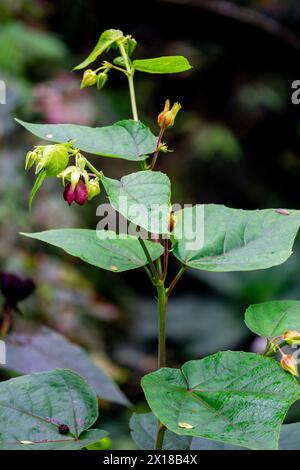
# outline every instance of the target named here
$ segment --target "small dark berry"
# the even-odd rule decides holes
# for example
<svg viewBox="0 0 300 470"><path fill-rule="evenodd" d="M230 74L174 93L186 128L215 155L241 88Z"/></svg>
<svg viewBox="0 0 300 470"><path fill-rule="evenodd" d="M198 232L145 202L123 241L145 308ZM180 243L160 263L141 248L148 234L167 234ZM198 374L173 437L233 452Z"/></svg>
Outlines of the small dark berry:
<svg viewBox="0 0 300 470"><path fill-rule="evenodd" d="M69 431L69 426L65 424L61 424L58 429L59 433L63 435L68 433Z"/></svg>

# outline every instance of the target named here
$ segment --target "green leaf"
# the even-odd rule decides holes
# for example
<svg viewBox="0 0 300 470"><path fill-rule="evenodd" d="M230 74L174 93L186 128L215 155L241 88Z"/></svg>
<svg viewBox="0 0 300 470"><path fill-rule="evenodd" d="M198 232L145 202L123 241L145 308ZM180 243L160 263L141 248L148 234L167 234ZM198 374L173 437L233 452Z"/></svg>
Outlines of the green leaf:
<svg viewBox="0 0 300 470"><path fill-rule="evenodd" d="M178 214L174 232L175 242L173 253L180 261L190 267L203 270L224 272L229 271L245 271L268 268L281 264L287 260L292 252L292 247L300 225L300 212L296 210L289 211L289 215L283 215L272 209L251 211L247 210L233 209L220 205L209 204L185 209Z"/></svg>
<svg viewBox="0 0 300 470"><path fill-rule="evenodd" d="M158 423L157 418L152 413L138 414L134 413L131 418L129 423L132 437L138 447L143 450L154 450L155 448L156 435ZM187 436L179 436L168 430L165 431L163 445L163 450L190 450L191 438Z"/></svg>
<svg viewBox="0 0 300 470"><path fill-rule="evenodd" d="M123 32L119 30L109 29L102 33L94 49L85 60L75 67L73 70L77 70L82 69L86 67L91 63L95 61L103 52L107 50L119 39L123 38Z"/></svg>
<svg viewBox="0 0 300 470"><path fill-rule="evenodd" d="M296 400L300 399L300 388L295 378L283 371L281 367L274 359L251 353L237 352L228 351L209 356L201 360L187 362L181 370L164 368L145 376L142 380L142 385L149 406L158 419L171 431L177 434L205 438L255 449L277 449L279 440L280 428L288 409Z"/></svg>
<svg viewBox="0 0 300 470"><path fill-rule="evenodd" d="M57 369L51 372L38 373L12 379L0 383L0 420L1 424L0 439L0 450L33 450L68 449L81 448L104 437L107 433L101 430L86 431L94 424L98 416L98 406L95 394L84 380L77 374L67 369ZM69 433L64 435L60 434L58 429L60 424L66 424L69 428Z"/></svg>
<svg viewBox="0 0 300 470"><path fill-rule="evenodd" d="M162 57L149 59L137 60L133 60L133 67L137 70L143 72L155 74L175 73L182 72L186 71L192 68L188 61L185 57L181 56L166 56Z"/></svg>
<svg viewBox="0 0 300 470"><path fill-rule="evenodd" d="M33 134L42 139L54 142L63 143L70 140L75 140L75 146L82 151L101 156L136 161L141 161L146 159L148 155L154 152L156 148L157 140L148 127L138 121L130 120L126 120L120 121L110 126L98 128L94 128L72 124L35 124L26 122L16 119L23 127Z"/></svg>
<svg viewBox="0 0 300 470"><path fill-rule="evenodd" d="M43 169L39 174L36 179L33 187L30 194L29 201L29 211L31 212L33 200L42 184L46 176L46 173Z"/></svg>
<svg viewBox="0 0 300 470"><path fill-rule="evenodd" d="M104 177L101 179L113 208L122 214L126 219L152 233L158 234L163 233L168 233L171 190L169 177L161 172L141 171L122 177L120 181Z"/></svg>
<svg viewBox="0 0 300 470"><path fill-rule="evenodd" d="M51 245L61 248L72 256L75 256L92 265L111 271L120 272L141 267L147 264L147 260L142 248L137 238L127 235L118 235L111 231L79 229L58 229L35 233L22 233L22 235L38 240L43 241ZM154 260L163 254L163 247L159 244L154 243L146 240L145 242L151 257Z"/></svg>
<svg viewBox="0 0 300 470"><path fill-rule="evenodd" d="M300 423L294 423L290 424L286 424L282 426L281 430L279 446L279 450L300 450ZM220 442L199 438L193 438L190 449L193 450L247 450L246 448L238 446L230 445Z"/></svg>
<svg viewBox="0 0 300 470"><path fill-rule="evenodd" d="M300 301L290 300L284 300L282 301L273 301L252 305L246 310L245 317L245 322L248 328L259 336L271 338L271 337L283 335L287 330L300 330Z"/></svg>
<svg viewBox="0 0 300 470"><path fill-rule="evenodd" d="M129 402L110 377L97 366L83 349L67 340L64 336L46 327L42 327L31 333L12 333L6 339L6 358L7 356L6 368L16 371L22 374L27 374L35 372L43 372L58 368L69 368L76 372L86 380L100 398L123 405L129 406Z"/></svg>

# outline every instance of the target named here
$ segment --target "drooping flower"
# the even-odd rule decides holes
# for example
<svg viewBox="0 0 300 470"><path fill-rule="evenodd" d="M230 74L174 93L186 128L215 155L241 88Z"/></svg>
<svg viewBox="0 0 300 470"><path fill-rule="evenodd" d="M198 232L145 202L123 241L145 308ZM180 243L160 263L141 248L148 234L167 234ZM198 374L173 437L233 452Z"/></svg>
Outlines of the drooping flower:
<svg viewBox="0 0 300 470"><path fill-rule="evenodd" d="M296 362L292 355L284 354L282 357L281 362L280 360L281 365L286 371L295 376L298 377L299 375Z"/></svg>
<svg viewBox="0 0 300 470"><path fill-rule="evenodd" d="M65 201L67 202L69 206L75 201L78 205L84 205L88 199L88 191L87 187L85 183L82 179L80 179L77 184L74 191L70 182L66 184L63 195Z"/></svg>
<svg viewBox="0 0 300 470"><path fill-rule="evenodd" d="M33 281L29 278L24 278L18 275L13 274L5 272L0 272L0 289L2 294L6 301L9 305L14 306L19 302L25 299L32 294L35 289L35 285Z"/></svg>

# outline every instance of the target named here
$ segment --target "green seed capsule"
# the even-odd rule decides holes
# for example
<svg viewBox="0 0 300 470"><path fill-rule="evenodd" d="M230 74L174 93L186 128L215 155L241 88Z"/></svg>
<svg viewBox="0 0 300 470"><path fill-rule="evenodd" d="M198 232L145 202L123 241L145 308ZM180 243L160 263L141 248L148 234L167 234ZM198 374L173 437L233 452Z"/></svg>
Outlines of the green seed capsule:
<svg viewBox="0 0 300 470"><path fill-rule="evenodd" d="M97 80L97 86L98 90L101 90L105 85L108 79L108 75L105 73L103 72L99 74Z"/></svg>

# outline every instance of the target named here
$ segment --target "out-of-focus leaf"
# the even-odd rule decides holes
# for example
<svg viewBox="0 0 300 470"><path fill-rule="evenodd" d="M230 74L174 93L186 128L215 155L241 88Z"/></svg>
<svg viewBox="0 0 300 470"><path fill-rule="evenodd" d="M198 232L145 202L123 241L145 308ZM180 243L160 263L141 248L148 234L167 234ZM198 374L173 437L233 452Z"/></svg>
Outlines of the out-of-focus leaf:
<svg viewBox="0 0 300 470"><path fill-rule="evenodd" d="M24 233L20 234L49 244L61 248L71 255L77 257L90 264L113 272L120 272L144 266L149 262L137 238L122 234L118 235L111 231L80 229L57 229L36 233L26 234ZM148 249L150 255L153 260L157 259L163 252L163 246L146 240L145 243Z"/></svg>
<svg viewBox="0 0 300 470"><path fill-rule="evenodd" d="M160 172L140 171L122 177L120 181L104 177L101 179L113 208L122 214L126 219L152 233L158 234L163 233L168 233L170 208L171 188L170 181L167 175Z"/></svg>
<svg viewBox="0 0 300 470"><path fill-rule="evenodd" d="M141 450L155 450L155 443L158 421L156 417L152 413L138 414L134 413L131 418L129 423L132 437L134 441ZM192 438L185 436L180 436L168 430L166 430L164 435L163 450L188 450L190 447Z"/></svg>
<svg viewBox="0 0 300 470"><path fill-rule="evenodd" d="M155 74L162 74L177 73L186 71L192 68L188 61L185 57L181 56L167 56L163 57L149 59L137 60L133 60L133 67L137 70L143 72Z"/></svg>
<svg viewBox="0 0 300 470"><path fill-rule="evenodd" d="M210 124L203 128L197 136L196 135L194 146L200 158L204 160L209 160L215 157L227 160L235 161L239 159L242 153L240 145L236 138L230 129L221 124Z"/></svg>
<svg viewBox="0 0 300 470"><path fill-rule="evenodd" d="M0 450L52 450L81 448L107 435L106 431L98 430L87 431L94 423L98 416L98 407L96 395L86 382L77 374L67 369L57 369L50 372L38 373L12 379L0 383L0 420L1 424L0 441ZM66 434L61 434L58 427L62 424L67 425L70 431Z"/></svg>
<svg viewBox="0 0 300 470"><path fill-rule="evenodd" d="M129 402L117 386L89 357L85 351L78 346L70 342L60 334L46 327L42 327L33 333L29 334L13 333L8 336L6 340L6 368L25 374L48 371L57 368L68 368L73 370L82 376L90 385L95 391L99 397L109 401L128 406Z"/></svg>
<svg viewBox="0 0 300 470"><path fill-rule="evenodd" d="M38 137L49 141L61 143L71 140L75 141L74 145L82 151L101 156L136 161L141 161L146 159L148 155L154 152L156 148L156 138L147 126L138 121L130 120L119 121L111 126L96 128L72 124L37 124L25 122L17 119L15 120L30 132Z"/></svg>
<svg viewBox="0 0 300 470"><path fill-rule="evenodd" d="M180 435L184 435L207 438L253 449L262 449L269 450L278 448L281 425L289 408L295 401L300 399L300 388L295 378L289 374L285 373L281 367L274 359L251 353L228 351L209 356L199 361L189 361L180 369L163 368L142 378L142 385L149 406L158 419L170 430Z"/></svg>

